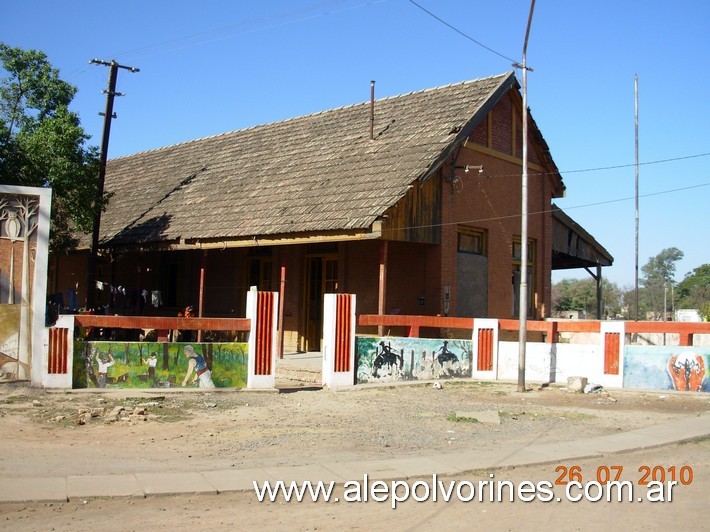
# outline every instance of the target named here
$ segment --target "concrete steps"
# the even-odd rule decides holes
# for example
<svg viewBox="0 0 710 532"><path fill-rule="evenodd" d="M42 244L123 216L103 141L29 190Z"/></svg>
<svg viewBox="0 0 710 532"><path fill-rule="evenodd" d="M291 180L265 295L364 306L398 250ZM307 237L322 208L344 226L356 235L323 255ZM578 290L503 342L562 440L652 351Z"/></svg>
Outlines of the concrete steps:
<svg viewBox="0 0 710 532"><path fill-rule="evenodd" d="M322 381L322 355L319 353L298 353L296 354L286 354L283 359L278 359L276 365L276 377L277 387L280 387L279 383L296 386L311 385L321 386Z"/></svg>
<svg viewBox="0 0 710 532"><path fill-rule="evenodd" d="M321 384L322 380L322 371L317 371L306 368L282 367L277 362L276 373L276 379L277 381L281 380L292 381L314 384Z"/></svg>

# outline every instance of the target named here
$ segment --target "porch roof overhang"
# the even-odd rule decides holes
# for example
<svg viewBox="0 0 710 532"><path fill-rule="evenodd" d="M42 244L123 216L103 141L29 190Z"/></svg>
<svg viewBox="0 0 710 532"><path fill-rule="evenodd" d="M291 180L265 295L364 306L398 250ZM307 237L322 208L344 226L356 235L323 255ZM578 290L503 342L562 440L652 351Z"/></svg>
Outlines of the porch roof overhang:
<svg viewBox="0 0 710 532"><path fill-rule="evenodd" d="M103 249L142 251L160 250L167 251L201 250L257 247L262 246L275 246L296 245L352 241L373 240L382 238L382 220L377 220L366 230L337 231L310 233L265 235L261 236L257 235L247 238L182 239L169 241L146 242L133 244L117 243L110 242L102 244Z"/></svg>
<svg viewBox="0 0 710 532"><path fill-rule="evenodd" d="M590 234L580 225L555 205L552 205L553 231L552 256L552 270L557 270L611 266L614 260L610 253Z"/></svg>

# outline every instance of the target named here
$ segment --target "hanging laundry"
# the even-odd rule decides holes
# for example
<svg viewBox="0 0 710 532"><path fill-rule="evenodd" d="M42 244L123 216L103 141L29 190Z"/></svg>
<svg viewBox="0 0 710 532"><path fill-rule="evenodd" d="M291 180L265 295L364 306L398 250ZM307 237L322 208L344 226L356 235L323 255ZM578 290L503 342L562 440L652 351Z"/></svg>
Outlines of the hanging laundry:
<svg viewBox="0 0 710 532"><path fill-rule="evenodd" d="M74 310L78 309L78 301L77 294L75 289L67 289L66 291L67 301L67 305L69 309Z"/></svg>
<svg viewBox="0 0 710 532"><path fill-rule="evenodd" d="M153 290L151 293L151 300L152 304L155 308L159 308L162 304L162 298L161 291L157 290Z"/></svg>

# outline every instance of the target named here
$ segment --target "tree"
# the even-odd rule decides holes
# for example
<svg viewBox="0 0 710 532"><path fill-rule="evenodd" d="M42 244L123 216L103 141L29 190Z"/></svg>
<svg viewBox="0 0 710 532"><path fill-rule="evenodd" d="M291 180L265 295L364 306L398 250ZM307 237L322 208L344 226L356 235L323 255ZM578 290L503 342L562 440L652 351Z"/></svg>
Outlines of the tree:
<svg viewBox="0 0 710 532"><path fill-rule="evenodd" d="M552 286L553 311L563 314L568 311L580 311L583 318L596 318L596 282L592 279L575 280L571 279L564 279ZM614 283L602 278L602 318L610 316L615 318L622 312L622 290Z"/></svg>
<svg viewBox="0 0 710 532"><path fill-rule="evenodd" d="M643 288L639 298L643 300L646 311L652 311L656 320L664 316L666 309L662 309L665 300L667 305L667 290L674 284L674 280L676 269L676 263L684 257L683 252L674 247L663 249L657 256L649 258L647 264L642 267L643 276L640 281Z"/></svg>
<svg viewBox="0 0 710 532"><path fill-rule="evenodd" d="M705 321L710 321L710 264L703 264L687 274L683 280L677 285L676 294L679 300L678 305L681 308L691 308L698 309Z"/></svg>
<svg viewBox="0 0 710 532"><path fill-rule="evenodd" d="M0 81L0 184L52 188L51 249L60 253L76 244L74 232L89 233L92 228L95 196L98 179L98 150L85 145L89 138L82 128L77 114L69 111L68 107L76 92L76 88L60 79L58 71L51 66L44 53L32 50L27 51L0 43L0 60L5 76Z"/></svg>

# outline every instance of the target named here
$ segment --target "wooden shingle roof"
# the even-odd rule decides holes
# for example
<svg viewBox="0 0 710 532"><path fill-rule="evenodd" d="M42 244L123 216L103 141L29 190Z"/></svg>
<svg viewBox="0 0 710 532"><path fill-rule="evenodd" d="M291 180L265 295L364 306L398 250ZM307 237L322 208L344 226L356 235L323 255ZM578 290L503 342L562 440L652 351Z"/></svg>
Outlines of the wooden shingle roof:
<svg viewBox="0 0 710 532"><path fill-rule="evenodd" d="M375 100L374 140L370 140L370 101L354 105L210 137L111 160L107 167L105 190L112 195L101 222L101 245L121 245L221 239L238 240L266 236L369 230L374 222L405 195L410 184L434 170L516 81L512 72L496 76Z"/></svg>

